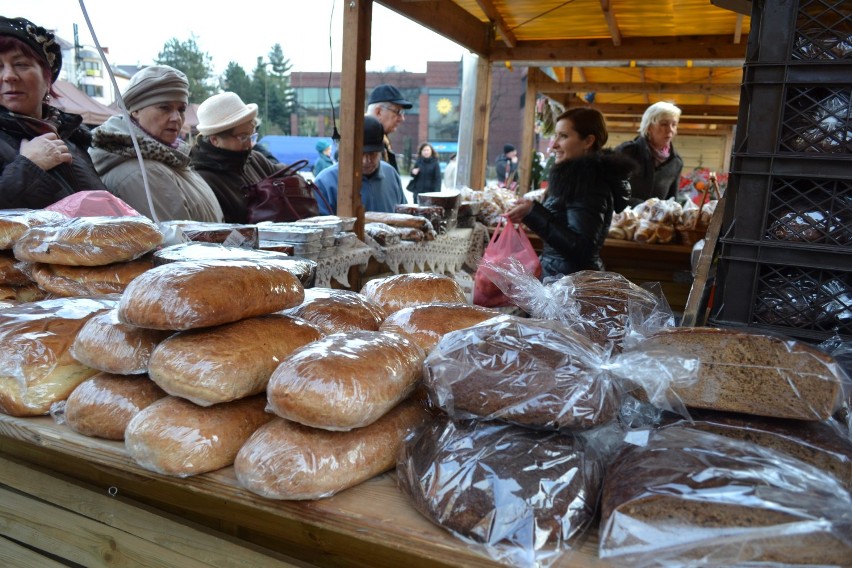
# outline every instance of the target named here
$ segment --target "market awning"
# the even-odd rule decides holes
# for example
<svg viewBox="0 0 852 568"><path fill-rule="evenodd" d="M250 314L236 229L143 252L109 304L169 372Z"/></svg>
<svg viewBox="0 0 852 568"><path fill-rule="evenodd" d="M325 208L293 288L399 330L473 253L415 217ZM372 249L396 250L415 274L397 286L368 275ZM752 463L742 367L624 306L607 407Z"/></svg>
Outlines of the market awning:
<svg viewBox="0 0 852 568"><path fill-rule="evenodd" d="M97 101L80 90L72 84L63 80L58 80L53 85L54 90L59 96L52 99L52 105L67 112L81 115L85 124L92 125L99 125L106 121L109 117L117 114L117 111Z"/></svg>

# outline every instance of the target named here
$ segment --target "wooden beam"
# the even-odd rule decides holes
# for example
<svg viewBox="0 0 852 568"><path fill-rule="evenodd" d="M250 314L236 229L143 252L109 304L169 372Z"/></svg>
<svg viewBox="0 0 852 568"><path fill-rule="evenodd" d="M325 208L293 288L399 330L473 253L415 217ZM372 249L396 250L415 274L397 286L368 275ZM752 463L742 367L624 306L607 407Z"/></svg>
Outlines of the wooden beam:
<svg viewBox="0 0 852 568"><path fill-rule="evenodd" d="M750 16L752 12L752 0L710 0L710 4L714 6L732 11L742 15Z"/></svg>
<svg viewBox="0 0 852 568"><path fill-rule="evenodd" d="M517 47L509 48L495 43L489 54L491 61L511 61L518 65L542 67L551 66L572 66L584 61L595 62L623 62L651 60L658 61L708 60L723 61L730 60L732 65L741 65L744 60L747 36L743 38L744 44L733 44L729 35L710 35L706 36L664 36L658 37L624 38L620 46L613 46L609 40L600 39L519 41Z"/></svg>
<svg viewBox="0 0 852 568"><path fill-rule="evenodd" d="M535 79L537 75L544 75L538 68L529 68L528 71L523 114L521 148L519 168L519 183L518 194L521 195L536 188L531 186L533 160L535 156L535 113L537 97L537 92Z"/></svg>
<svg viewBox="0 0 852 568"><path fill-rule="evenodd" d="M485 58L480 57L477 63L476 74L476 88L474 112L473 145L471 156L471 163L468 187L475 188L484 188L486 182L487 150L489 134L490 112L490 105L492 89L492 63Z"/></svg>
<svg viewBox="0 0 852 568"><path fill-rule="evenodd" d="M375 0L380 4L401 15L468 49L479 56L488 58L492 48L494 36L491 23L480 20L451 0L432 0L413 2L402 0Z"/></svg>
<svg viewBox="0 0 852 568"><path fill-rule="evenodd" d="M610 0L600 0L601 9L606 20L612 39L613 46L619 46L622 42L622 38L616 19L615 14L612 12Z"/></svg>
<svg viewBox="0 0 852 568"><path fill-rule="evenodd" d="M736 17L734 36L733 40L735 44L741 43L742 39L742 35L743 21L744 17L742 14L738 14Z"/></svg>
<svg viewBox="0 0 852 568"><path fill-rule="evenodd" d="M622 82L616 83L596 82L576 83L556 83L541 86L549 93L592 92L630 94L634 93L639 94L643 93L652 94L690 94L736 96L740 96L741 88L740 84L696 83Z"/></svg>
<svg viewBox="0 0 852 568"><path fill-rule="evenodd" d="M497 31L503 39L504 43L509 47L515 47L517 44L517 39L513 33L505 22L500 13L491 0L477 0L478 5L490 20Z"/></svg>

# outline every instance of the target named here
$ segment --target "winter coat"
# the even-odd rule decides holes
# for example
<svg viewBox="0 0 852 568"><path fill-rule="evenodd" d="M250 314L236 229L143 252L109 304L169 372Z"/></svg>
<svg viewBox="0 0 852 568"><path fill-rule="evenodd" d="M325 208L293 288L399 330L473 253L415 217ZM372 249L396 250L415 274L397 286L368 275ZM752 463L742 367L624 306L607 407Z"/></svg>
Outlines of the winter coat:
<svg viewBox="0 0 852 568"><path fill-rule="evenodd" d="M334 164L333 160L328 156L323 153L318 153L319 155L316 161L313 166L312 171L314 177L318 176L320 172Z"/></svg>
<svg viewBox="0 0 852 568"><path fill-rule="evenodd" d="M189 220L203 222L223 222L222 210L212 190L200 175L189 167L190 162L188 145L181 140L176 148L159 142L133 122L133 128L141 151L157 221L176 220ZM130 134L130 127L122 115L112 117L93 131L92 147L90 153L95 167L109 191L129 204L141 214L154 219L148 202L141 172Z"/></svg>
<svg viewBox="0 0 852 568"><path fill-rule="evenodd" d="M395 212L395 205L406 203L399 174L387 163L381 160L379 169L369 176L362 175L362 185L360 189L361 200L365 211L387 212L391 213ZM318 199L319 210L321 215L337 215L339 171L339 162L321 173L314 181L326 200ZM329 210L327 205L331 206L332 210Z"/></svg>
<svg viewBox="0 0 852 568"><path fill-rule="evenodd" d="M630 185L627 179L635 164L627 157L607 150L576 159L554 164L551 170L546 197L542 204L537 202L522 221L534 232L543 239L543 248L540 255L543 277L569 274L582 270L604 270L599 252L607 235L613 213L622 211L627 205L630 195Z"/></svg>
<svg viewBox="0 0 852 568"><path fill-rule="evenodd" d="M284 166L280 164L273 164L257 150L233 151L216 147L205 136L199 136L190 153L191 166L209 185L216 197L223 212L224 222L243 224L248 223L245 192L244 186L257 183Z"/></svg>
<svg viewBox="0 0 852 568"><path fill-rule="evenodd" d="M24 116L0 106L0 197L0 209L21 208L40 209L81 190L105 190L88 154L91 138L90 130L82 124L82 117L45 105L43 109L45 120ZM21 140L29 140L49 132L54 132L64 141L73 157L72 163L63 163L45 171L19 153Z"/></svg>
<svg viewBox="0 0 852 568"><path fill-rule="evenodd" d="M513 162L504 154L497 158L495 162L495 168L498 186L502 187L505 185L511 186L513 182L518 182L518 177L517 170L519 162Z"/></svg>
<svg viewBox="0 0 852 568"><path fill-rule="evenodd" d="M640 135L631 141L625 142L618 146L615 151L622 153L634 160L637 164L637 168L630 177L631 191L630 205L636 205L654 197L664 200L675 197L680 183L680 178L683 167L683 161L672 144L670 155L666 161L656 167L654 161L650 145L646 137Z"/></svg>
<svg viewBox="0 0 852 568"><path fill-rule="evenodd" d="M426 158L419 156L415 163L414 168L419 168L417 175L413 177L407 188L410 191L414 194L414 202L417 203L417 196L419 193L432 192L440 192L442 179L441 175L440 164L437 158L433 156Z"/></svg>

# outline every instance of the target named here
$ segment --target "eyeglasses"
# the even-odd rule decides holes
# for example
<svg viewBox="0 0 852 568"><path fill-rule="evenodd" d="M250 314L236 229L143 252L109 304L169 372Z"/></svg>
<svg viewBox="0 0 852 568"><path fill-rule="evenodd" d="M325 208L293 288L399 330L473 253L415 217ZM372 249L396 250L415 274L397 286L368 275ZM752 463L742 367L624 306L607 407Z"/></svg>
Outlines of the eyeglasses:
<svg viewBox="0 0 852 568"><path fill-rule="evenodd" d="M394 113L401 117L405 117L405 110L403 109L398 109L388 106L384 105L380 105L381 107Z"/></svg>
<svg viewBox="0 0 852 568"><path fill-rule="evenodd" d="M250 141L252 145L255 145L258 139L258 132L253 132L255 133L245 135L241 135L237 136L232 134L227 135L237 140L240 144L244 144Z"/></svg>

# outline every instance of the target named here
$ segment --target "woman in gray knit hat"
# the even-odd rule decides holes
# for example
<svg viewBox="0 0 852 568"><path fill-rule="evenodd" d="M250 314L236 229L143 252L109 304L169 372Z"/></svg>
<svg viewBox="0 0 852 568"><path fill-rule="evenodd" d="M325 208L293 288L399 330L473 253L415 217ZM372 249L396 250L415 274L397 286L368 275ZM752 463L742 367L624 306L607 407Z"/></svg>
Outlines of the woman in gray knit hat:
<svg viewBox="0 0 852 568"><path fill-rule="evenodd" d="M140 212L156 221L177 220L189 220L205 222L221 222L223 218L222 210L211 188L199 174L190 168L189 146L179 137L184 123L188 100L188 81L184 73L167 65L154 65L143 69L134 74L122 97L130 118L129 124L122 115L113 116L94 130L92 147L90 153L95 166L108 190ZM135 149L130 134L131 128L135 134L145 166L150 194L146 192ZM149 196L154 209L149 204Z"/></svg>

